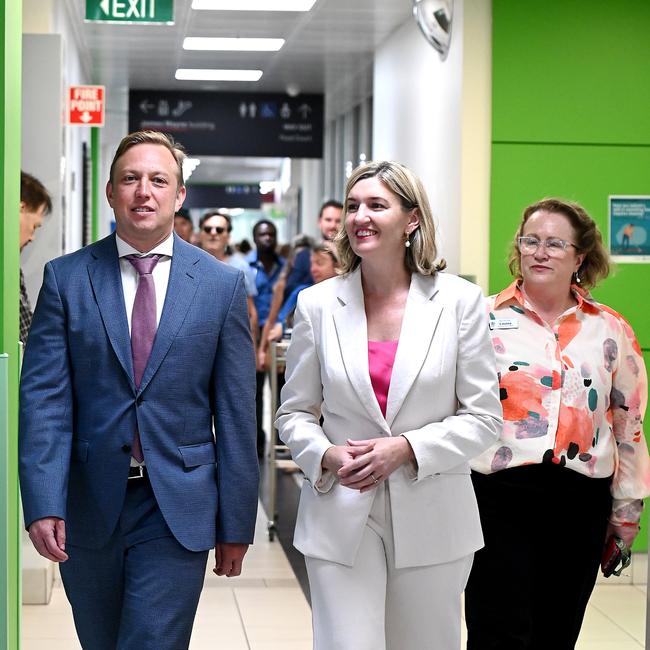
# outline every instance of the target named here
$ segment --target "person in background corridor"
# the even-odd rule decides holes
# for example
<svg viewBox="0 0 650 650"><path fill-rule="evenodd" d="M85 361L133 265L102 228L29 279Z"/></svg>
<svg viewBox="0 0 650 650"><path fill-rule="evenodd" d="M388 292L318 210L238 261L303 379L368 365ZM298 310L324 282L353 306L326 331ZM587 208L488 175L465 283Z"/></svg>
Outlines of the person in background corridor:
<svg viewBox="0 0 650 650"><path fill-rule="evenodd" d="M257 361L258 367L263 367L267 364L268 346L275 336L270 334L270 330L277 322L280 312L290 299L291 295L295 293L296 288L313 284L315 280L310 273L312 254L311 246L306 246L300 250L296 250L293 258L287 263L274 286L272 300L267 321L261 333L257 354ZM341 226L343 205L338 201L331 199L322 204L318 217L318 224L323 243L331 243Z"/></svg>
<svg viewBox="0 0 650 650"><path fill-rule="evenodd" d="M174 215L174 231L180 238L189 243L194 243L193 238L194 232L193 223L189 211L186 209L181 207Z"/></svg>
<svg viewBox="0 0 650 650"><path fill-rule="evenodd" d="M207 212L201 217L199 225L199 240L198 245L205 251L211 254L218 260L242 271L244 275L248 311L252 337L256 338L258 329L257 322L257 312L255 307L254 298L257 294L255 283L255 275L242 254L231 251L230 242L230 234L232 230L232 221L230 216L217 210L212 210Z"/></svg>
<svg viewBox="0 0 650 650"><path fill-rule="evenodd" d="M33 239L37 229L41 227L44 218L52 209L51 197L41 182L33 176L21 170L20 215L19 243L21 252ZM23 271L21 267L20 272L20 340L25 346L32 321L32 311L25 283Z"/></svg>
<svg viewBox="0 0 650 650"><path fill-rule="evenodd" d="M265 432L263 426L263 415L264 385L266 377L265 367L260 362L260 349L267 344L262 338L264 327L269 316L274 286L278 280L286 262L284 258L277 254L277 230L274 223L266 219L262 219L253 226L253 237L256 248L246 258L254 274L257 293L254 300L258 318L258 331L256 339L256 362L257 366L256 379L257 452L259 457L263 457L265 445Z"/></svg>

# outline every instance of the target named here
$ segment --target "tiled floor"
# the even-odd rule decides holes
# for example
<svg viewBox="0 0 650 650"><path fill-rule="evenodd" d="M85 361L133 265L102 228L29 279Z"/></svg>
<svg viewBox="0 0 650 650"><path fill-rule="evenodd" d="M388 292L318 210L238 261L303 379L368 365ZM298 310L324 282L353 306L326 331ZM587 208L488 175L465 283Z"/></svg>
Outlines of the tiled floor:
<svg viewBox="0 0 650 650"><path fill-rule="evenodd" d="M311 650L310 610L279 543L268 541L266 534L266 518L260 508L255 544L246 558L243 576L234 579L218 578L208 569L205 586L200 603L190 650ZM632 650L644 647L645 635L646 585L619 584L598 584L592 597L577 650ZM23 606L23 650L79 650L80 646L76 640L71 614L62 588L59 583L54 590L51 603L46 606ZM645 576L645 557L636 559L635 575ZM622 578L624 583L632 578Z"/></svg>

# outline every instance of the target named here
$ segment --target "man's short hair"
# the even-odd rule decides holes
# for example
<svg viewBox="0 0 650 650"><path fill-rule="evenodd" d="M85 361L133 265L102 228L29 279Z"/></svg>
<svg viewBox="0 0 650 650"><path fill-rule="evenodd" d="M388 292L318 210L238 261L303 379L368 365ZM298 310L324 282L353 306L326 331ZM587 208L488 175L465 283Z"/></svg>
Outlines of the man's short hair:
<svg viewBox="0 0 650 650"><path fill-rule="evenodd" d="M110 167L109 179L112 184L114 170L117 160L127 152L131 148L140 144L150 144L163 146L171 153L175 160L177 165L177 173L178 187L184 186L183 171L183 162L186 157L184 149L179 143L175 142L171 136L161 132L148 130L134 132L124 137L118 146Z"/></svg>
<svg viewBox="0 0 650 650"><path fill-rule="evenodd" d="M343 204L337 200L331 199L322 204L319 212L318 219L320 220L325 209L332 207L336 208L343 211Z"/></svg>
<svg viewBox="0 0 650 650"><path fill-rule="evenodd" d="M261 219L255 223L252 230L253 236L254 238L258 229L263 225L268 225L272 227L276 233L277 235L277 228L275 224L271 220L267 219Z"/></svg>
<svg viewBox="0 0 650 650"><path fill-rule="evenodd" d="M202 215L199 221L199 228L202 228L207 219L218 216L224 219L227 223L227 231L230 233L232 230L232 218L227 214L219 210L211 210Z"/></svg>
<svg viewBox="0 0 650 650"><path fill-rule="evenodd" d="M182 218L193 224L191 216L189 212L186 208L181 207L178 211L176 211L174 216L177 217Z"/></svg>
<svg viewBox="0 0 650 650"><path fill-rule="evenodd" d="M44 205L46 214L51 212L52 208L52 203L50 194L41 182L33 176L21 170L21 183L20 200L30 211L36 211Z"/></svg>

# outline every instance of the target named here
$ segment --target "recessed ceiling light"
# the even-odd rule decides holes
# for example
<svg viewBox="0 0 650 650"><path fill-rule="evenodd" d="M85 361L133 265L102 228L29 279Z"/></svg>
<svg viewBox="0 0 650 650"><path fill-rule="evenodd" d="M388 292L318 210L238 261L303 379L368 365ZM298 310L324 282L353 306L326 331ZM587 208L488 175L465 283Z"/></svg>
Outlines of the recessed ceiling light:
<svg viewBox="0 0 650 650"><path fill-rule="evenodd" d="M196 10L249 11L286 11L305 12L310 10L317 0L193 0L191 7Z"/></svg>
<svg viewBox="0 0 650 650"><path fill-rule="evenodd" d="M191 158L187 157L183 161L182 169L184 181L186 182L201 162L200 158Z"/></svg>
<svg viewBox="0 0 650 650"><path fill-rule="evenodd" d="M262 76L263 72L260 70L244 70L212 69L176 69L175 78L179 80L216 81L258 81Z"/></svg>
<svg viewBox="0 0 650 650"><path fill-rule="evenodd" d="M188 50L232 51L278 51L284 44L286 40L279 38L231 38L209 37L185 37L183 44L183 49Z"/></svg>

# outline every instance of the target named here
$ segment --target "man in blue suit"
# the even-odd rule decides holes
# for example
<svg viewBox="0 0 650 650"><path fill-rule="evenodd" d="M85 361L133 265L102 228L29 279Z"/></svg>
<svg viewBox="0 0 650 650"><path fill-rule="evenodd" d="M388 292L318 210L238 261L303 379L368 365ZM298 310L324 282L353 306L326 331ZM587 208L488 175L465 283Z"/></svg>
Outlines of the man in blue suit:
<svg viewBox="0 0 650 650"><path fill-rule="evenodd" d="M217 575L237 576L254 531L257 504L258 470L256 451L254 355L248 322L243 275L173 235L173 219L186 194L182 174L183 151L167 136L154 132L136 132L123 139L113 159L106 195L116 218L116 234L47 264L24 360L21 385L20 436L20 474L25 520L33 544L43 556L60 563L63 584L72 606L78 636L85 650L134 649L177 650L188 647L210 547L215 549Z"/></svg>

